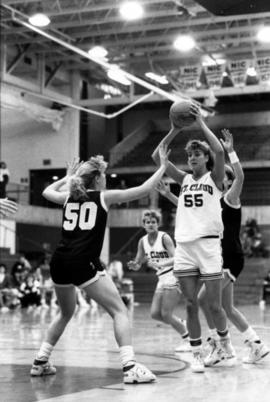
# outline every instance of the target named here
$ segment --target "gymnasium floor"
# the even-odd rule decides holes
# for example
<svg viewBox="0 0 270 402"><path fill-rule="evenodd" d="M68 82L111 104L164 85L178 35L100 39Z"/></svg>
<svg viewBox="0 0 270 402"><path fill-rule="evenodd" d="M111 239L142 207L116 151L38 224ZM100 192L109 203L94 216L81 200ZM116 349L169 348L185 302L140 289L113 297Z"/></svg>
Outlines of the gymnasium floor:
<svg viewBox="0 0 270 402"><path fill-rule="evenodd" d="M269 401L270 389L270 355L256 365L242 365L240 359L244 352L243 344L239 333L231 327L232 338L238 354L237 364L233 367L207 368L204 374L192 374L189 367L190 353L174 354L174 348L179 342L178 336L172 329L149 318L149 306L143 304L135 307L133 316L134 344L138 361L144 363L157 374L158 380L155 384L123 385L119 359L113 335L111 319L101 308L96 311L85 308L79 308L54 352L52 360L58 369L57 375L40 378L30 378L29 373L30 365L48 324L56 311L51 309L38 309L30 311L14 311L0 314L0 378L1 402L29 402L38 401L63 402L106 401L127 402L172 402L176 401L191 402L203 401L212 402L264 402ZM257 306L243 306L241 309L262 338L270 345L270 307L262 313ZM182 304L179 308L179 314L184 317ZM202 318L204 335L205 333L205 323Z"/></svg>

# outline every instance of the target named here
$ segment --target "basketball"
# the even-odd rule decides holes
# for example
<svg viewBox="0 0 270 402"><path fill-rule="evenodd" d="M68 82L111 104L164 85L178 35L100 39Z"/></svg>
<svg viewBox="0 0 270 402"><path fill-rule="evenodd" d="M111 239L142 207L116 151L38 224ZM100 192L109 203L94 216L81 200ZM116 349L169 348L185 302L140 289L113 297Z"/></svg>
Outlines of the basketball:
<svg viewBox="0 0 270 402"><path fill-rule="evenodd" d="M185 101L178 101L173 103L170 109L169 115L171 120L176 127L180 127L187 126L191 125L195 120L195 118L190 112L190 108L192 103L193 102L184 100Z"/></svg>

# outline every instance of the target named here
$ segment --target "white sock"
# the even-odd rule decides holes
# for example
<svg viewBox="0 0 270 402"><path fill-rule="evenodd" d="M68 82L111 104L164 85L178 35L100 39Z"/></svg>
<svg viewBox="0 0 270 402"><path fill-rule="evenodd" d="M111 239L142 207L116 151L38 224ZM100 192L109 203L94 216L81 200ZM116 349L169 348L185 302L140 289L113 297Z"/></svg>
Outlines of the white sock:
<svg viewBox="0 0 270 402"><path fill-rule="evenodd" d="M38 353L37 354L37 359L42 360L49 360L49 358L52 352L53 348L54 347L50 344L46 342L43 342L41 345L41 346Z"/></svg>
<svg viewBox="0 0 270 402"><path fill-rule="evenodd" d="M252 342L259 341L260 339L254 329L250 326L249 326L246 331L242 332L242 335L245 343L247 341Z"/></svg>
<svg viewBox="0 0 270 402"><path fill-rule="evenodd" d="M208 330L209 334L209 337L215 340L218 340L218 335L215 328L214 329L210 329Z"/></svg>
<svg viewBox="0 0 270 402"><path fill-rule="evenodd" d="M127 345L119 348L120 353L120 357L123 367L127 366L136 362L136 360L133 348L131 345Z"/></svg>

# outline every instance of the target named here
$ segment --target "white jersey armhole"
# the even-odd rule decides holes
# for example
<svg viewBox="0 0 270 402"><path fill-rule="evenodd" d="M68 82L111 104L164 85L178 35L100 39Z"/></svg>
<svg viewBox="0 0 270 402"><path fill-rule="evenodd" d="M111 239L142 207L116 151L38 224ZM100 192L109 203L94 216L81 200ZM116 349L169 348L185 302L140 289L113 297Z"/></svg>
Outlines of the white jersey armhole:
<svg viewBox="0 0 270 402"><path fill-rule="evenodd" d="M224 202L230 207L234 209L239 209L241 208L241 204L240 203L236 205L231 204L228 200L227 195L227 193L224 197Z"/></svg>
<svg viewBox="0 0 270 402"><path fill-rule="evenodd" d="M104 192L100 192L100 201L103 208L106 212L108 212L108 208L105 202L104 196Z"/></svg>

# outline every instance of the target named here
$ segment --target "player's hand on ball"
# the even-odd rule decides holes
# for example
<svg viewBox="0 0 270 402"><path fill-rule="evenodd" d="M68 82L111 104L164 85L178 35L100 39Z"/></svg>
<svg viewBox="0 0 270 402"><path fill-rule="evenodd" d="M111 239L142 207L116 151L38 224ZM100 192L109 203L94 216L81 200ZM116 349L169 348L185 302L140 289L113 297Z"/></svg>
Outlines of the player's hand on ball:
<svg viewBox="0 0 270 402"><path fill-rule="evenodd" d="M190 114L191 114L197 119L195 120L199 119L203 119L202 118L201 112L199 106L194 103L191 103L190 108Z"/></svg>

